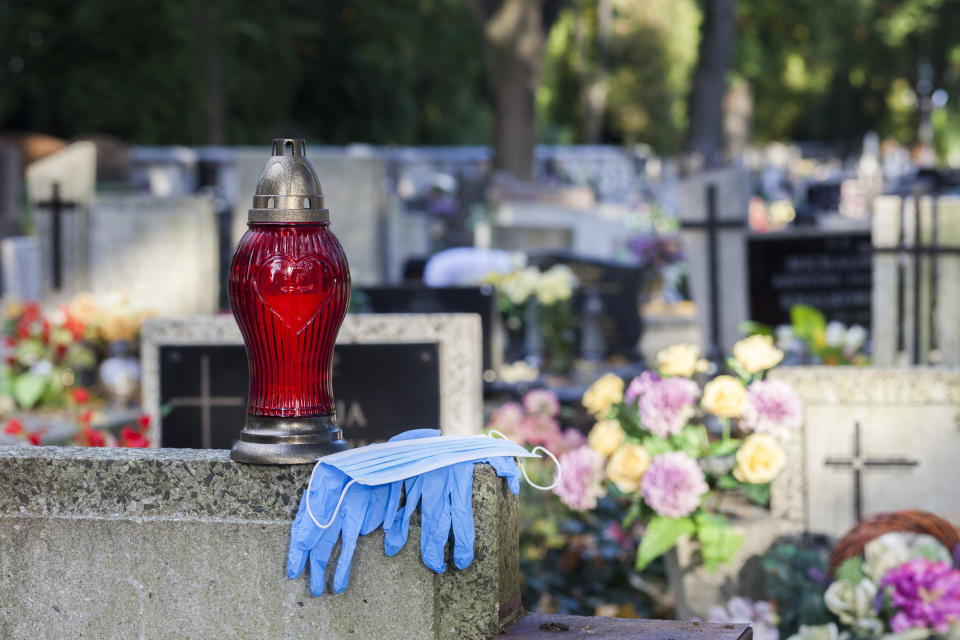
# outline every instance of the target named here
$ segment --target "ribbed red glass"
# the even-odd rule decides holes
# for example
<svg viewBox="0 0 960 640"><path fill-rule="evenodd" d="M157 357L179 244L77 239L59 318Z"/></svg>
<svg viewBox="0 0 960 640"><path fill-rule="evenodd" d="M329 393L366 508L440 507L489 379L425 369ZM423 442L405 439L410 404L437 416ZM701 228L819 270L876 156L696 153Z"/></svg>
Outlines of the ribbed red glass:
<svg viewBox="0 0 960 640"><path fill-rule="evenodd" d="M332 358L335 339L346 312L350 295L350 273L343 249L327 223L251 223L234 253L229 273L229 292L230 306L242 333L248 356L250 381L248 411L251 415L269 417L296 417L332 415L334 411L332 384Z"/></svg>

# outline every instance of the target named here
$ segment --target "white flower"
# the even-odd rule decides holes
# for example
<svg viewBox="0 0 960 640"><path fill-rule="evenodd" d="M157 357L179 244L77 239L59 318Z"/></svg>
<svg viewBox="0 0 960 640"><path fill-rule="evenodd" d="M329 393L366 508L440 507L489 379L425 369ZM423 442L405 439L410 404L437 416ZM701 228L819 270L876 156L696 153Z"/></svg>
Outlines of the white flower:
<svg viewBox="0 0 960 640"><path fill-rule="evenodd" d="M577 280L569 266L562 264L556 264L540 276L536 286L536 292L537 298L541 305L548 306L567 300L571 297Z"/></svg>
<svg viewBox="0 0 960 640"><path fill-rule="evenodd" d="M847 331L844 325L839 322L834 321L827 324L825 331L825 336L824 336L826 344L831 347L839 347L845 344Z"/></svg>
<svg viewBox="0 0 960 640"><path fill-rule="evenodd" d="M777 626L779 619L770 603L765 601L752 601L744 597L736 596L730 599L725 606L715 606L709 610L708 622L750 624L753 628L753 636L755 640L779 640L779 633Z"/></svg>
<svg viewBox="0 0 960 640"><path fill-rule="evenodd" d="M850 626L858 637L870 637L879 636L883 631L884 625L876 616L874 602L877 592L876 584L869 579L865 578L856 584L847 580L838 580L829 586L824 595L824 601L828 609L836 615L843 624Z"/></svg>
<svg viewBox="0 0 960 640"><path fill-rule="evenodd" d="M800 625L798 632L787 640L847 640L849 633L845 632L841 633L835 623L820 625Z"/></svg>
<svg viewBox="0 0 960 640"><path fill-rule="evenodd" d="M844 349L846 353L851 354L858 352L863 346L867 337L867 331L864 327L854 324L847 331L845 340Z"/></svg>
<svg viewBox="0 0 960 640"><path fill-rule="evenodd" d="M864 549L865 561L863 565L863 572L879 584L888 571L918 557L925 557L938 562L945 562L952 565L953 560L949 551L941 543L931 536L923 534L900 532L891 532L878 537L868 543Z"/></svg>
<svg viewBox="0 0 960 640"><path fill-rule="evenodd" d="M514 304L519 306L525 303L529 298L536 291L540 277L539 271L533 267L529 267L506 274L500 284L501 289L508 299Z"/></svg>

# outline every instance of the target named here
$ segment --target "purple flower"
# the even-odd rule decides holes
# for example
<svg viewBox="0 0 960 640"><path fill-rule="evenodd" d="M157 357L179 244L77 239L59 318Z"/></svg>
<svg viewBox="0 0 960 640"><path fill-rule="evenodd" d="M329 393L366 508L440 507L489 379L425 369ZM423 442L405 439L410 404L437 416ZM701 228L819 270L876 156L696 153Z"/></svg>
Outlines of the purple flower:
<svg viewBox="0 0 960 640"><path fill-rule="evenodd" d="M560 455L567 452L578 448L586 444L586 436L579 430L568 426L552 445L547 447L556 455Z"/></svg>
<svg viewBox="0 0 960 640"><path fill-rule="evenodd" d="M583 511L595 508L599 497L604 495L603 479L604 475L603 469L605 460L603 456L586 445L562 455L559 459L560 466L562 470L562 476L560 481L553 491L569 507L576 510Z"/></svg>
<svg viewBox="0 0 960 640"><path fill-rule="evenodd" d="M778 381L753 381L748 388L747 398L743 408L739 425L744 432L772 433L784 429L795 429L801 427L802 417L802 405L797 395L788 384Z"/></svg>
<svg viewBox="0 0 960 640"><path fill-rule="evenodd" d="M940 634L946 633L952 623L960 622L960 571L954 569L944 562L934 562L926 558L917 558L888 571L880 584L887 588L893 604L897 611L890 623L892 628L897 633L913 628L929 628Z"/></svg>
<svg viewBox="0 0 960 640"><path fill-rule="evenodd" d="M560 405L557 395L551 391L544 389L529 391L523 399L523 406L526 411L531 414L545 414L554 417L558 415L560 409Z"/></svg>
<svg viewBox="0 0 960 640"><path fill-rule="evenodd" d="M703 471L694 459L681 452L676 451L661 454L654 458L644 477L642 487L644 499L650 507L663 516L673 518L685 517L698 508L701 498L708 490Z"/></svg>
<svg viewBox="0 0 960 640"><path fill-rule="evenodd" d="M694 414L696 402L699 395L699 387L694 381L681 377L672 377L661 379L657 374L648 371L633 380L626 390L624 397L626 403L637 402L641 424L654 435L664 437L679 433Z"/></svg>

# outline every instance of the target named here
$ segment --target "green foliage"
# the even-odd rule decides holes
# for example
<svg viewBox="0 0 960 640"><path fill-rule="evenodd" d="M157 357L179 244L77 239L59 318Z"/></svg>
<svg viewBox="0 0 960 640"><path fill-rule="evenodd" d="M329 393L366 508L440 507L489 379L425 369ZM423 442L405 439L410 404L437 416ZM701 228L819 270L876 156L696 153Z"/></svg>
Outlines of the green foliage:
<svg viewBox="0 0 960 640"><path fill-rule="evenodd" d="M28 373L24 373L15 377L12 383L12 394L18 406L25 409L30 409L34 407L44 395L47 389L48 378L43 376Z"/></svg>
<svg viewBox="0 0 960 640"><path fill-rule="evenodd" d="M637 571L642 570L654 560L673 548L681 536L694 533L698 528L690 517L680 518L668 518L657 515L652 518L647 527L637 551L636 566Z"/></svg>
<svg viewBox="0 0 960 640"><path fill-rule="evenodd" d="M740 491L745 497L756 504L764 507L768 505L770 500L770 483L755 484L751 483L745 483L738 480L730 474L726 474L718 478L717 485L719 489Z"/></svg>
<svg viewBox="0 0 960 640"><path fill-rule="evenodd" d="M796 337L809 344L813 344L822 343L826 329L827 323L825 316L818 310L808 305L799 304L791 307L790 312L791 321L794 333Z"/></svg>
<svg viewBox="0 0 960 640"><path fill-rule="evenodd" d="M827 570L827 548L800 547L792 544L781 543L774 546L763 556L761 562L764 573L764 593L775 601L780 619L779 629L781 637L788 637L797 632L800 625L815 625L828 623L832 619L823 601L823 594L829 581Z"/></svg>
<svg viewBox="0 0 960 640"><path fill-rule="evenodd" d="M705 565L710 571L714 570L720 565L731 560L743 543L743 539L741 535L732 529L728 521L721 516L700 512L694 516L697 529L697 536L701 545L700 551Z"/></svg>
<svg viewBox="0 0 960 640"><path fill-rule="evenodd" d="M858 556L847 559L841 563L837 568L834 574L835 580L844 580L856 584L863 580L865 576L862 559Z"/></svg>
<svg viewBox="0 0 960 640"><path fill-rule="evenodd" d="M140 0L102 0L76 3L63 0L40 0L22 3L0 3L0 82L0 125L8 129L41 131L65 137L95 132L112 134L139 144L201 144L209 140L204 107L215 87L205 70L212 54L214 69L218 66L226 143L261 143L272 136L297 132L324 143L339 144L348 142L465 144L486 142L491 125L487 62L480 30L463 0L338 0L310 3L287 0L168 0L148 3ZM213 16L217 39L213 47L205 46L204 17Z"/></svg>
<svg viewBox="0 0 960 640"><path fill-rule="evenodd" d="M669 439L670 444L673 450L678 450L695 459L703 456L710 446L708 433L704 425L689 424L683 428L679 434L671 435Z"/></svg>

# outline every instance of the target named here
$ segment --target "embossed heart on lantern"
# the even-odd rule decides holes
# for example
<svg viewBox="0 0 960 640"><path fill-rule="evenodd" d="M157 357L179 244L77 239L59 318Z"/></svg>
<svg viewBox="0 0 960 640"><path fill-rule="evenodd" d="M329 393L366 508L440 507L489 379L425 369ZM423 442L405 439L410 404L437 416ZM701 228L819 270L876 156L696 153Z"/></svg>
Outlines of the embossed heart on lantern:
<svg viewBox="0 0 960 640"><path fill-rule="evenodd" d="M329 300L333 290L330 270L326 263L316 256L307 256L297 259L287 255L273 255L264 261L255 280L255 285L258 296L269 309L291 329L298 333L302 331L324 307Z"/></svg>

